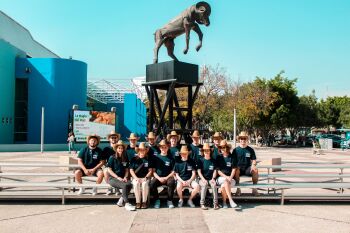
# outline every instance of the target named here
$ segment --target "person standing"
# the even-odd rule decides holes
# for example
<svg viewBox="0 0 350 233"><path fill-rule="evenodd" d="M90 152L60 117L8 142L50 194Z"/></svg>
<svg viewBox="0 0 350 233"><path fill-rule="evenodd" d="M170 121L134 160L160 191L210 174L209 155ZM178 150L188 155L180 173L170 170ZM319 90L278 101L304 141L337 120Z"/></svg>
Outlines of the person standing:
<svg viewBox="0 0 350 233"><path fill-rule="evenodd" d="M135 133L131 133L129 139L128 137L129 142L129 146L128 144L126 151L129 162L131 162L132 159L136 156L137 156L136 150L137 146L137 141L139 140L139 136L138 138Z"/></svg>
<svg viewBox="0 0 350 233"><path fill-rule="evenodd" d="M148 155L149 159L153 161L157 156L160 152L159 147L158 147L156 142L157 138L153 132L149 132L147 137L146 135L145 139L147 140L149 148Z"/></svg>
<svg viewBox="0 0 350 233"><path fill-rule="evenodd" d="M162 140L159 144L160 154L155 157L154 164L154 174L153 172L154 177L150 183L151 194L155 200L154 208L160 208L160 203L159 196L157 188L160 186L165 185L167 186L167 204L168 208L174 208L173 202L173 198L175 187L174 171L173 171L175 163L174 159L168 155L168 151L169 147L165 140Z"/></svg>
<svg viewBox="0 0 350 233"><path fill-rule="evenodd" d="M204 143L203 148L204 157L200 158L198 161L197 165L197 169L198 175L200 179L199 184L201 188L201 192L200 205L203 210L207 210L208 209L205 205L205 200L208 188L208 186L210 186L212 190L213 196L213 204L214 210L215 210L219 209L218 202L218 194L216 186L217 168L215 160L211 157L211 149L208 143Z"/></svg>
<svg viewBox="0 0 350 233"><path fill-rule="evenodd" d="M135 206L131 205L129 202L128 196L132 186L131 182L128 180L129 174L129 169L128 171L129 164L126 155L125 146L121 140L113 144L113 149L115 152L115 154L110 156L108 160L107 167L107 171L109 179L109 184L113 187L117 189L122 189L122 196L119 200L117 204L119 207L123 206L123 202L125 202L125 209L131 211L135 211Z"/></svg>
<svg viewBox="0 0 350 233"><path fill-rule="evenodd" d="M252 181L254 185L258 183L258 178L259 178L257 166L256 155L254 149L249 146L248 145L248 133L243 131L239 134L238 138L239 142L239 146L234 149L232 153L233 157L237 164L237 169L234 177L237 184L239 184L240 180L240 176L244 175L252 177ZM259 195L258 191L256 188L252 189L252 194L256 196ZM236 193L237 196L241 195L241 191L238 187Z"/></svg>
<svg viewBox="0 0 350 233"><path fill-rule="evenodd" d="M219 150L220 143L222 139L221 133L219 132L215 132L213 136L212 135L213 145L213 159L217 159L220 153L220 148Z"/></svg>
<svg viewBox="0 0 350 233"><path fill-rule="evenodd" d="M191 136L193 142L187 147L191 150L190 158L194 160L197 165L199 159L202 158L201 150L203 146L200 143L200 135L198 130L195 130Z"/></svg>
<svg viewBox="0 0 350 233"><path fill-rule="evenodd" d="M72 150L75 154L76 152L75 147L75 143L76 139L74 133L75 132L71 132L68 134L68 138L67 139L69 152L68 152L70 155Z"/></svg>
<svg viewBox="0 0 350 233"><path fill-rule="evenodd" d="M167 135L167 139L170 143L170 147L169 150L170 154L175 161L180 161L181 159L181 157L179 153L180 149L179 141L180 139L180 135L177 134L176 131L171 131L171 133Z"/></svg>
<svg viewBox="0 0 350 233"><path fill-rule="evenodd" d="M144 142L141 142L138 148L136 148L137 156L132 159L130 165L130 173L133 179L132 182L134 190L136 202L136 208L139 209L141 208L144 209L148 208L147 204L147 200L149 191L149 186L150 180L153 174L153 170L152 165L150 161L147 156L148 150Z"/></svg>
<svg viewBox="0 0 350 233"><path fill-rule="evenodd" d="M75 178L77 183L82 184L82 176L97 176L97 180L96 183L99 184L103 181L103 172L101 168L105 161L102 158L102 150L98 146L100 141L100 137L96 134L92 134L87 137L87 146L81 149L78 155L78 164L81 168L75 171ZM84 188L80 188L78 192L78 196L79 195L83 194L85 190ZM92 195L97 195L97 188L93 188Z"/></svg>
<svg viewBox="0 0 350 233"><path fill-rule="evenodd" d="M113 130L107 135L107 139L108 139L110 144L103 149L102 154L103 159L106 161L106 164L109 160L110 156L114 156L116 152L115 153L114 147L120 138L120 134L116 133L115 130ZM108 182L109 184L109 173L107 168L106 166L103 170L104 174L104 178L107 184ZM112 188L109 188L106 193L106 195L110 195L112 192ZM115 192L118 193L120 192Z"/></svg>

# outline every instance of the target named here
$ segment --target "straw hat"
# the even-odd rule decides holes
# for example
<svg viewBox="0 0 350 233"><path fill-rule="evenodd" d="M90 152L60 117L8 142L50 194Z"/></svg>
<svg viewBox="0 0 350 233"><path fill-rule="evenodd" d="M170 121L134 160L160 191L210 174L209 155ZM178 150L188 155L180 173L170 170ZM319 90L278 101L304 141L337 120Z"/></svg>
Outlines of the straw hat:
<svg viewBox="0 0 350 233"><path fill-rule="evenodd" d="M138 138L135 133L131 133L129 138L126 138L129 140L134 139L139 140L139 136Z"/></svg>
<svg viewBox="0 0 350 233"><path fill-rule="evenodd" d="M213 136L212 137L213 140L217 138L221 138L219 139L222 140L222 137L220 132L215 132Z"/></svg>
<svg viewBox="0 0 350 233"><path fill-rule="evenodd" d="M146 144L145 142L141 142L138 147L135 148L136 153L137 153L141 150L145 150L146 154L147 154L147 153L149 149L149 148Z"/></svg>
<svg viewBox="0 0 350 233"><path fill-rule="evenodd" d="M113 136L117 136L118 139L120 139L121 135L119 134L114 130L113 129L110 133L110 134L107 135L107 137L108 139Z"/></svg>
<svg viewBox="0 0 350 233"><path fill-rule="evenodd" d="M203 150L211 150L211 147L210 149L209 143L204 143L202 149Z"/></svg>
<svg viewBox="0 0 350 233"><path fill-rule="evenodd" d="M125 149L124 150L126 149L127 145L122 142L124 141L120 140L115 144L113 145L113 149L116 153L118 147L121 146Z"/></svg>
<svg viewBox="0 0 350 233"><path fill-rule="evenodd" d="M169 145L167 144L166 140L163 139L163 141L162 139L158 145L158 147L167 146Z"/></svg>
<svg viewBox="0 0 350 233"><path fill-rule="evenodd" d="M239 139L242 138L248 138L249 136L247 132L244 131L240 132L240 133L237 138Z"/></svg>
<svg viewBox="0 0 350 233"><path fill-rule="evenodd" d="M185 145L184 144L181 148L180 152L178 153L181 154L187 154L188 155L190 153L187 146Z"/></svg>
<svg viewBox="0 0 350 233"><path fill-rule="evenodd" d="M150 139L156 139L157 138L153 132L149 132L148 134L149 135L144 138L148 141Z"/></svg>
<svg viewBox="0 0 350 233"><path fill-rule="evenodd" d="M198 130L195 130L192 135L191 137L194 138L199 138L200 136L200 134Z"/></svg>
<svg viewBox="0 0 350 233"><path fill-rule="evenodd" d="M87 144L88 144L90 139L93 138L95 138L97 141L97 146L100 142L100 136L99 136L96 134L92 134L88 136L87 139Z"/></svg>
<svg viewBox="0 0 350 233"><path fill-rule="evenodd" d="M222 147L226 147L231 148L232 147L230 143L229 145L226 140L222 140L220 143L219 147L222 148Z"/></svg>
<svg viewBox="0 0 350 233"><path fill-rule="evenodd" d="M180 139L180 135L177 134L176 131L171 131L171 133L167 135L167 140L170 141L170 138L173 137L177 137L177 141L181 140Z"/></svg>

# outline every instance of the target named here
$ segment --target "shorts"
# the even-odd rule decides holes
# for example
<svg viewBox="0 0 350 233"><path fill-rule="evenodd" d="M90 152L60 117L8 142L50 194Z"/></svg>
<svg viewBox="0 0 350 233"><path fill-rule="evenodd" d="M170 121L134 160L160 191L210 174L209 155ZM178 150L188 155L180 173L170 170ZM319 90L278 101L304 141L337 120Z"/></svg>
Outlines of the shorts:
<svg viewBox="0 0 350 233"><path fill-rule="evenodd" d="M240 176L250 176L250 177L252 176L251 171L251 166L247 167L242 167L238 168L240 169Z"/></svg>
<svg viewBox="0 0 350 233"><path fill-rule="evenodd" d="M223 177L218 177L217 179L217 183L220 187L223 183L224 185L224 182L227 180ZM231 187L233 188L234 187L236 183L234 179L232 179L231 182Z"/></svg>
<svg viewBox="0 0 350 233"><path fill-rule="evenodd" d="M97 171L90 176L94 176L97 177L97 173L100 171L102 171L102 169L100 168L96 170ZM78 169L82 172L83 175L81 176L87 176L82 169Z"/></svg>

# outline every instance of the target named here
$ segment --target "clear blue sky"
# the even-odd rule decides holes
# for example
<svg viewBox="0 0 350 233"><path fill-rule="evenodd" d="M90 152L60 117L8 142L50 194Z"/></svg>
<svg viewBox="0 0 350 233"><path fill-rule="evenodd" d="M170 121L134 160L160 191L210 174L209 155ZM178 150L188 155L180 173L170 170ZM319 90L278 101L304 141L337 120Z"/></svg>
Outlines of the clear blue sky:
<svg viewBox="0 0 350 233"><path fill-rule="evenodd" d="M199 64L220 65L225 68L232 79L239 79L243 82L253 80L256 76L270 78L283 70L288 78L298 78L297 84L299 95L311 93L312 89L316 89L316 95L322 98L335 95L350 95L350 0L208 0L212 7L211 23L210 27L201 27L204 34L203 46L199 53L194 50L198 40L196 34L192 34L189 53L185 55L181 54L184 47L184 35L176 39L175 53L181 61ZM69 57L88 62L88 78L129 78L145 75L145 65L152 63L154 42L153 32L196 1L188 0L136 0L0 0L0 9L28 29L35 39L62 57ZM166 50L163 46L160 52L160 61L168 60Z"/></svg>

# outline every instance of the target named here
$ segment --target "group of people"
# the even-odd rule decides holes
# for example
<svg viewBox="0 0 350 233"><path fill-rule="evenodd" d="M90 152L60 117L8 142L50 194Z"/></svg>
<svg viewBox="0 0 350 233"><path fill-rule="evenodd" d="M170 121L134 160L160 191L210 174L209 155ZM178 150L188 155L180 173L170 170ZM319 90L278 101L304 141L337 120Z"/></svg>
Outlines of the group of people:
<svg viewBox="0 0 350 233"><path fill-rule="evenodd" d="M81 149L78 155L78 163L81 168L75 171L75 178L78 183L82 183L82 176L96 176L98 185L105 177L105 182L110 184L111 188L107 190L107 195L111 194L114 187L117 193L121 190L122 195L117 204L119 207L125 206L126 210L144 209L148 208L150 193L154 200L154 208L160 208L161 203L159 198L158 187L162 186L167 189L167 208L174 208L173 197L175 189L179 198L177 206L181 208L184 204L183 191L188 188L191 192L186 204L190 207L195 207L193 199L200 192L200 207L207 211L206 196L208 188L212 189L213 209L220 209L218 201L218 190L220 188L223 202L221 208L236 208L237 204L233 201L231 191L239 182L242 175L251 176L254 184L258 182L258 173L255 150L248 145L248 135L245 131L238 135L239 145L234 149L217 131L212 137L213 143L212 147L207 143L200 144L200 134L196 129L191 136L193 142L188 145L180 145L180 135L173 131L157 144L157 136L151 131L146 138L147 142L138 143L139 138L132 132L129 137L127 146L121 139L121 135L113 131L108 135L109 145L102 150L98 147L100 140L99 135L91 135L87 137L87 146ZM132 187L133 188L136 201L136 205L130 204L128 196ZM86 191L81 187L78 192L79 196ZM253 195L259 195L258 190L252 189ZM97 189L93 187L92 195L97 195ZM238 187L235 195L241 195L241 191Z"/></svg>

